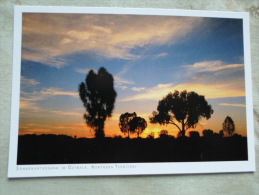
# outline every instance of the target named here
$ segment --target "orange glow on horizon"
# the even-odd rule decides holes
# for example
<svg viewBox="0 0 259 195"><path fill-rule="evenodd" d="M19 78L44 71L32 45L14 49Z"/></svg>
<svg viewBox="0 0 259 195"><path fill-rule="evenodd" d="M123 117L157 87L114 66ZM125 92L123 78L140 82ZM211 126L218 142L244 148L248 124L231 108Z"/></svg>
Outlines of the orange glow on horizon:
<svg viewBox="0 0 259 195"><path fill-rule="evenodd" d="M66 125L44 125L32 124L28 125L20 126L19 135L32 134L40 135L43 134L67 135L72 137L76 137L78 138L83 137L90 138L94 138L94 131L90 128L84 123L78 123L80 124ZM167 130L169 135L177 137L179 131L174 125L170 124L166 125L152 124L148 122L148 126L140 136L140 137L145 138L149 135L153 134L155 138L158 138L161 130ZM120 131L117 120L108 120L105 124L104 132L106 137L116 137L114 136L128 137L125 135ZM186 136L189 136L189 131L198 131L201 137L203 129L211 129L214 133L218 133L222 129L218 129L211 127L205 127L201 122L194 128L188 129L186 132ZM247 136L245 130L241 131L240 129L235 132L243 136ZM130 138L135 138L138 136L135 134L130 134Z"/></svg>

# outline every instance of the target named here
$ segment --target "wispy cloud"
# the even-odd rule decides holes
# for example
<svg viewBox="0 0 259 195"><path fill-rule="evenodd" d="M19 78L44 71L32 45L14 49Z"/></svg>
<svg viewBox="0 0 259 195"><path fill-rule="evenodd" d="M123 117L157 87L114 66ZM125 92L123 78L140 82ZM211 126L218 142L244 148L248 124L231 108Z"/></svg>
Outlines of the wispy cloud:
<svg viewBox="0 0 259 195"><path fill-rule="evenodd" d="M128 87L124 85L115 85L115 87L120 89L124 90L128 89Z"/></svg>
<svg viewBox="0 0 259 195"><path fill-rule="evenodd" d="M41 93L40 91L36 91L30 92L21 91L21 101L29 101L33 102L38 101L45 99L45 96L41 95L40 93Z"/></svg>
<svg viewBox="0 0 259 195"><path fill-rule="evenodd" d="M169 54L165 52L161 52L163 53L160 53L154 56L155 59L163 57L170 55Z"/></svg>
<svg viewBox="0 0 259 195"><path fill-rule="evenodd" d="M75 71L82 74L88 74L91 69L89 68L76 68ZM95 69L94 71L96 72Z"/></svg>
<svg viewBox="0 0 259 195"><path fill-rule="evenodd" d="M131 89L134 91L139 91L137 92L143 91L147 88L143 87L132 87Z"/></svg>
<svg viewBox="0 0 259 195"><path fill-rule="evenodd" d="M160 84L152 88L146 89L141 93L119 100L122 101L132 101L149 100L153 100L157 101L161 99L165 96L170 92L174 92L174 90L182 91L185 90L190 91L194 91L199 94L204 96L209 99L217 98L236 97L240 97L245 96L245 89L236 84L240 82L241 81L235 80L235 81L222 83L205 84L201 83L186 83L175 85L170 83L166 84Z"/></svg>
<svg viewBox="0 0 259 195"><path fill-rule="evenodd" d="M204 61L195 63L191 65L183 65L181 70L183 74L180 76L183 76L187 81L188 79L188 83L198 84L198 83L206 85L215 86L219 87L219 85L224 88L227 87L229 88L229 91L233 91L235 89L239 89L237 90L245 92L244 82L245 84L244 73L244 64L231 64L220 60L216 60L214 61ZM209 91L212 89L205 89Z"/></svg>
<svg viewBox="0 0 259 195"><path fill-rule="evenodd" d="M41 110L40 106L38 106L36 102L32 102L24 100L21 100L20 103L20 109L23 110L37 111Z"/></svg>
<svg viewBox="0 0 259 195"><path fill-rule="evenodd" d="M34 79L27 78L23 76L21 76L21 83L22 85L31 86L41 84L39 82Z"/></svg>
<svg viewBox="0 0 259 195"><path fill-rule="evenodd" d="M113 77L114 79L115 87L119 88L123 90L127 89L129 87L126 85L130 85L134 84L134 82L130 80L125 79L119 76L115 76ZM74 70L77 72L83 74L88 74L91 69L89 69L91 68L78 68ZM96 70L92 69L94 72L98 72L98 70Z"/></svg>
<svg viewBox="0 0 259 195"><path fill-rule="evenodd" d="M223 62L219 60L215 60L217 61L210 61L198 62L194 64L190 65L186 65L182 66L185 67L191 70L191 71L198 72L214 72L224 70L224 71L229 69L233 69L237 70L244 69L244 65L242 64L226 64Z"/></svg>
<svg viewBox="0 0 259 195"><path fill-rule="evenodd" d="M117 85L130 84L128 85L133 84L134 84L134 82L130 80L125 79L117 76L114 76L114 80Z"/></svg>
<svg viewBox="0 0 259 195"><path fill-rule="evenodd" d="M36 111L42 111L43 109L39 106L38 102L46 99L53 96L69 96L73 97L78 98L78 93L71 91L65 91L61 89L57 88L48 88L40 91L36 91L30 92L21 91L20 106L21 111L25 110Z"/></svg>
<svg viewBox="0 0 259 195"><path fill-rule="evenodd" d="M120 100L121 101L130 101L147 100L158 100L162 97L166 95L171 91L173 90L173 84L160 84L152 88L146 89L143 92L136 95L125 98Z"/></svg>
<svg viewBox="0 0 259 195"><path fill-rule="evenodd" d="M78 93L73 91L65 91L59 88L45 88L45 89L38 91L29 92L21 91L21 100L32 101L38 101L48 98L46 97L55 96L67 96L78 97Z"/></svg>
<svg viewBox="0 0 259 195"><path fill-rule="evenodd" d="M130 85L134 84L134 82L130 80L128 80L118 76L114 76L115 87L119 88L120 89L124 90L128 88L128 85Z"/></svg>
<svg viewBox="0 0 259 195"><path fill-rule="evenodd" d="M237 104L225 103L221 103L218 105L225 106L238 107L246 107L246 105L244 104Z"/></svg>
<svg viewBox="0 0 259 195"><path fill-rule="evenodd" d="M73 14L51 14L29 13L23 15L23 47L22 58L25 60L30 60L43 63L53 67L59 68L68 65L65 59L65 55L83 51L99 53L105 58L134 59L139 58L138 54L132 53L132 49L136 47L142 47L148 45L154 45L173 44L177 42L189 33L195 28L199 28L199 24L202 22L202 18L187 17L181 18L177 17L155 16L117 15L113 15ZM156 57L163 57L167 53L161 53Z"/></svg>
<svg viewBox="0 0 259 195"><path fill-rule="evenodd" d="M78 93L77 92L69 91L64 91L58 88L48 88L46 89L45 89L41 91L40 92L41 95L54 96L67 96L78 97Z"/></svg>
<svg viewBox="0 0 259 195"><path fill-rule="evenodd" d="M62 115L77 116L82 116L82 113L67 111L53 110L51 112L55 114Z"/></svg>

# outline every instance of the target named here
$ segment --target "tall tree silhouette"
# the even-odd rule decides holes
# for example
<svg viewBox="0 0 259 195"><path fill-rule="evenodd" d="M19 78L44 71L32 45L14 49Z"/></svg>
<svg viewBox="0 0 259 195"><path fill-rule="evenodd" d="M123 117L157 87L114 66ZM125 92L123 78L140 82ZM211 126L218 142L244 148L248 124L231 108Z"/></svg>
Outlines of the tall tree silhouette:
<svg viewBox="0 0 259 195"><path fill-rule="evenodd" d="M157 111L153 111L152 115L150 118L150 123L158 123L161 125L172 124L176 126L182 136L185 137L185 132L190 128L195 128L197 123L203 118L209 119L213 113L213 109L211 107L205 99L205 97L194 92L188 92L185 90L181 92L175 90L174 94L170 92L170 93L161 100L159 102L157 107Z"/></svg>
<svg viewBox="0 0 259 195"><path fill-rule="evenodd" d="M138 138L139 138L140 134L143 133L143 132L146 128L147 127L147 123L145 119L141 117L137 117L139 116L135 117L130 121L130 130L132 133L136 133Z"/></svg>
<svg viewBox="0 0 259 195"><path fill-rule="evenodd" d="M228 136L232 136L235 130L235 126L234 122L231 117L227 116L224 121L222 125L223 125L223 130L226 134Z"/></svg>
<svg viewBox="0 0 259 195"><path fill-rule="evenodd" d="M111 74L107 72L105 68L101 67L97 74L91 69L86 77L85 82L82 82L79 86L79 95L81 99L86 110L86 113L84 114L84 118L88 126L95 130L95 138L101 138L105 136L104 131L104 124L107 117L111 117L114 106L115 100L117 95L114 89L114 80Z"/></svg>
<svg viewBox="0 0 259 195"><path fill-rule="evenodd" d="M137 116L137 114L135 112L131 113L125 112L127 113L121 114L121 115L119 119L119 127L122 133L125 135L127 134L129 139L130 136L130 133L132 133L130 127L130 122L133 118Z"/></svg>

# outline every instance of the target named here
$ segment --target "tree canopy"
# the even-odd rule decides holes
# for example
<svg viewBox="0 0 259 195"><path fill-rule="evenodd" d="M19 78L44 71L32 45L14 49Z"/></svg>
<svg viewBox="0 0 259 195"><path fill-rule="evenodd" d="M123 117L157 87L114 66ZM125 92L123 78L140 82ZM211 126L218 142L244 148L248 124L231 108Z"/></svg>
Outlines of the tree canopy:
<svg viewBox="0 0 259 195"><path fill-rule="evenodd" d="M146 129L147 125L147 123L145 119L141 117L137 117L139 116L135 117L130 121L130 128L132 132L136 133L138 138L139 138L140 134L142 134L145 129Z"/></svg>
<svg viewBox="0 0 259 195"><path fill-rule="evenodd" d="M125 112L127 113L121 114L121 115L119 119L119 127L122 133L125 135L126 135L127 133L128 137L130 137L130 133L132 133L130 127L130 122L133 118L137 116L137 114L135 112L131 113Z"/></svg>
<svg viewBox="0 0 259 195"><path fill-rule="evenodd" d="M190 137L196 139L200 137L200 135L198 131L190 131L189 134Z"/></svg>
<svg viewBox="0 0 259 195"><path fill-rule="evenodd" d="M231 136L233 135L235 130L235 126L234 122L231 117L227 116L224 121L222 125L223 125L223 130L226 134L227 136Z"/></svg>
<svg viewBox="0 0 259 195"><path fill-rule="evenodd" d="M158 123L161 125L171 124L175 125L183 137L185 136L185 132L190 128L195 128L198 122L203 118L209 119L213 113L213 109L211 107L205 99L205 97L194 92L188 92L185 90L181 92L175 90L174 93L170 93L158 102L157 111L153 111L152 115L150 118L150 123Z"/></svg>
<svg viewBox="0 0 259 195"><path fill-rule="evenodd" d="M130 136L130 134L132 134L136 133L138 137L139 137L142 132L146 129L147 125L147 123L145 119L141 117L137 116L137 115L135 112L131 113L125 112L127 113L121 114L119 121L119 125L121 132L128 135L128 139Z"/></svg>
<svg viewBox="0 0 259 195"><path fill-rule="evenodd" d="M168 134L168 130L161 130L159 133L159 138L160 138L164 139L169 137Z"/></svg>
<svg viewBox="0 0 259 195"><path fill-rule="evenodd" d="M214 134L213 130L209 129L204 129L202 132L203 136L206 137L210 137L214 135Z"/></svg>
<svg viewBox="0 0 259 195"><path fill-rule="evenodd" d="M86 113L84 114L84 118L88 126L95 130L95 137L100 138L105 136L104 131L104 124L107 117L111 117L114 106L115 100L117 95L114 89L114 80L111 74L107 72L105 68L101 67L97 74L91 69L86 77L85 82L82 82L79 86L79 95L81 99L86 110Z"/></svg>

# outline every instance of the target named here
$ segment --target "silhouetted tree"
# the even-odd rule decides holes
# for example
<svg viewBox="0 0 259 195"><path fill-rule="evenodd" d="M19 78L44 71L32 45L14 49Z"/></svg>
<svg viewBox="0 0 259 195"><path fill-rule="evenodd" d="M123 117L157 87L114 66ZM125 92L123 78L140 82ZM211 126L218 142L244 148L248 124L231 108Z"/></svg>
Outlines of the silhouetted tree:
<svg viewBox="0 0 259 195"><path fill-rule="evenodd" d="M122 139L122 136L120 135L116 135L112 138L117 139Z"/></svg>
<svg viewBox="0 0 259 195"><path fill-rule="evenodd" d="M207 129L206 129L202 131L204 137L212 137L214 134L213 130Z"/></svg>
<svg viewBox="0 0 259 195"><path fill-rule="evenodd" d="M88 126L95 130L95 138L101 138L105 136L104 131L104 124L107 117L111 117L114 106L115 100L117 95L114 89L114 80L111 74L107 72L105 68L101 67L97 74L91 69L86 77L85 82L82 82L79 86L79 95L81 99L86 110L84 117Z"/></svg>
<svg viewBox="0 0 259 195"><path fill-rule="evenodd" d="M159 138L164 139L164 138L168 138L168 131L166 130L161 130L159 133Z"/></svg>
<svg viewBox="0 0 259 195"><path fill-rule="evenodd" d="M236 133L231 136L234 138L242 138L242 135Z"/></svg>
<svg viewBox="0 0 259 195"><path fill-rule="evenodd" d="M220 137L224 137L224 132L225 131L221 130L219 132Z"/></svg>
<svg viewBox="0 0 259 195"><path fill-rule="evenodd" d="M146 128L147 127L147 123L145 119L141 117L136 116L136 117L133 118L130 122L130 130L132 133L136 133L138 138L139 138L140 134L143 133L143 132Z"/></svg>
<svg viewBox="0 0 259 195"><path fill-rule="evenodd" d="M154 132L151 132L147 137L147 139L154 139L155 137Z"/></svg>
<svg viewBox="0 0 259 195"><path fill-rule="evenodd" d="M150 118L150 123L158 123L161 125L171 124L175 125L183 137L185 137L185 132L190 128L195 128L197 123L203 118L209 119L213 113L213 110L202 95L198 95L197 93L193 92L188 92L185 90L181 92L176 90L173 94L171 92L158 103L157 110L153 112ZM178 125L176 121L180 123Z"/></svg>
<svg viewBox="0 0 259 195"><path fill-rule="evenodd" d="M130 126L130 122L133 118L137 116L137 114L135 112L131 113L125 112L127 113L121 114L121 115L119 119L119 127L122 133L124 133L125 136L127 133L129 139L130 136L130 133L134 133L135 132L131 132Z"/></svg>
<svg viewBox="0 0 259 195"><path fill-rule="evenodd" d="M191 131L190 130L189 135L191 138L195 138L195 139L200 137L200 135L198 131Z"/></svg>
<svg viewBox="0 0 259 195"><path fill-rule="evenodd" d="M231 117L227 116L224 121L223 124L223 130L226 134L228 136L232 136L235 130L235 126L234 122Z"/></svg>
<svg viewBox="0 0 259 195"><path fill-rule="evenodd" d="M159 136L164 135L168 135L168 130L162 130L159 132Z"/></svg>

